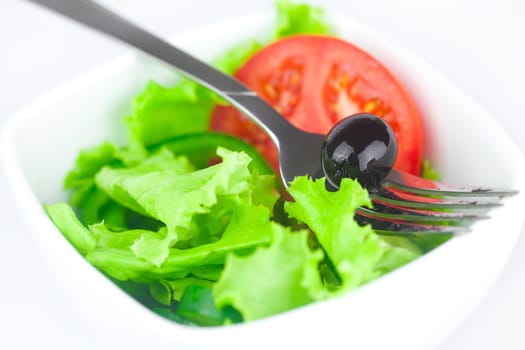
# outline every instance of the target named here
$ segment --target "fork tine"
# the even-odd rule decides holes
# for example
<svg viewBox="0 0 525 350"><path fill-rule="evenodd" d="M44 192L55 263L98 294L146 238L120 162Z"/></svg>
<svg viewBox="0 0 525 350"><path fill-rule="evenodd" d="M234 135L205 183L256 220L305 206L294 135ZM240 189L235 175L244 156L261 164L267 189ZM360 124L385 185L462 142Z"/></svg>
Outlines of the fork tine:
<svg viewBox="0 0 525 350"><path fill-rule="evenodd" d="M425 236L458 236L470 232L469 227L459 226L451 226L419 224L413 224L383 220L367 217L360 214L356 213L355 217L357 222L361 225L370 224L377 234L387 236L402 236L406 237Z"/></svg>
<svg viewBox="0 0 525 350"><path fill-rule="evenodd" d="M387 189L384 189L378 192L369 194L373 203L389 207L398 208L419 209L428 211L447 212L459 212L472 211L485 212L493 208L501 206L501 203L490 201L475 200L475 201L451 199L440 199L411 196L404 198L394 192Z"/></svg>
<svg viewBox="0 0 525 350"><path fill-rule="evenodd" d="M458 186L421 178L410 174L394 170L392 170L385 179L383 185L387 188L395 189L401 191L411 194L416 194L421 196L436 197L489 197L500 198L517 194L518 191L506 189L496 189L481 187Z"/></svg>
<svg viewBox="0 0 525 350"><path fill-rule="evenodd" d="M431 197L492 197L501 198L514 195L518 193L517 191L502 189L498 189L479 187L471 187L457 186L438 184L435 189L415 187L389 181L385 181L384 186L388 188L391 188L408 193Z"/></svg>
<svg viewBox="0 0 525 350"><path fill-rule="evenodd" d="M464 212L460 211L431 211L422 209L412 208L403 208L385 205L380 203L376 201L377 202L373 202L373 210L378 212L391 214L406 215L421 215L430 216L448 217L452 219L461 217L465 218L480 219L486 218L485 214L486 210L481 211L477 211L465 210Z"/></svg>
<svg viewBox="0 0 525 350"><path fill-rule="evenodd" d="M484 215L469 214L459 213L435 212L412 210L407 210L389 207L384 207L380 205L371 209L362 207L357 210L358 214L364 217L390 221L409 223L434 225L457 226L467 226L478 220L488 219L488 216Z"/></svg>

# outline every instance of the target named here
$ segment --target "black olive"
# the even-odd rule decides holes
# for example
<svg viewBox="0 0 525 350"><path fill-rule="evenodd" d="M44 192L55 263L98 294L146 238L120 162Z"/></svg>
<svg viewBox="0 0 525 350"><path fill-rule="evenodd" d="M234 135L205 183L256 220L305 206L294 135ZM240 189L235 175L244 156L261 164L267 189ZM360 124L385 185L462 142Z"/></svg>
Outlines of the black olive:
<svg viewBox="0 0 525 350"><path fill-rule="evenodd" d="M378 189L383 179L391 170L397 155L397 143L392 129L380 117L367 113L360 113L348 117L337 123L330 131L325 138L322 151L322 167L329 184L337 189L343 177L347 177L358 180L362 186L371 191Z"/></svg>

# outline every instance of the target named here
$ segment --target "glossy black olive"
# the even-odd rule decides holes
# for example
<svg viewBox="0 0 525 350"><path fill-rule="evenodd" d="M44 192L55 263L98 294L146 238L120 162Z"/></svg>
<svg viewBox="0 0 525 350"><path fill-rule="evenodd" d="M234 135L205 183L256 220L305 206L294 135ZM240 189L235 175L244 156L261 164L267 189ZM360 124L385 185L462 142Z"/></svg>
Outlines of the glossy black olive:
<svg viewBox="0 0 525 350"><path fill-rule="evenodd" d="M323 171L330 185L338 189L343 177L349 177L358 180L362 186L372 191L378 188L381 182L391 169L397 156L397 145L393 131L382 119L372 114L362 113L347 117L336 124L327 135L323 144L322 155L322 161Z"/></svg>

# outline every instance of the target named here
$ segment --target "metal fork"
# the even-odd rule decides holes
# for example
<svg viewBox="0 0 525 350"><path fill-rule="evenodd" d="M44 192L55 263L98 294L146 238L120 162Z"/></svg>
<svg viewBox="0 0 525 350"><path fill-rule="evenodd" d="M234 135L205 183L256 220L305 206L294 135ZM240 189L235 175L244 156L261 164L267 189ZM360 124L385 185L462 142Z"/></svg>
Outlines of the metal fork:
<svg viewBox="0 0 525 350"><path fill-rule="evenodd" d="M157 37L98 4L90 0L27 0L45 7L92 28L121 40L173 66L190 78L220 95L261 127L270 137L278 148L281 177L286 187L296 176L307 175L316 178L323 176L321 157L324 135L310 133L299 130L291 124L255 93L236 80ZM371 224L377 233L385 235L409 236L420 235L454 235L467 232L470 224L485 217L489 209L501 205L500 201L503 197L513 195L517 191L474 187L456 186L427 180L395 170L391 170L378 188L371 193L373 208L359 208L356 213L356 219L362 224Z"/></svg>

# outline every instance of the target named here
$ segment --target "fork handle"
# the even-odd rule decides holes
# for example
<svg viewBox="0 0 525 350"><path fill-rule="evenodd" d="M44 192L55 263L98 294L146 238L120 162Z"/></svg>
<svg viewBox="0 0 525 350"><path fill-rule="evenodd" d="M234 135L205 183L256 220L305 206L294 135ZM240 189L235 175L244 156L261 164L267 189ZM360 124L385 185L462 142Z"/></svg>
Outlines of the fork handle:
<svg viewBox="0 0 525 350"><path fill-rule="evenodd" d="M248 116L269 134L275 144L279 147L279 139L286 139L293 136L298 130L254 92L232 77L227 75L156 36L141 28L92 0L26 0L47 8L96 30L107 34L147 53L171 65L180 71L190 79L212 90L227 100L235 107Z"/></svg>

